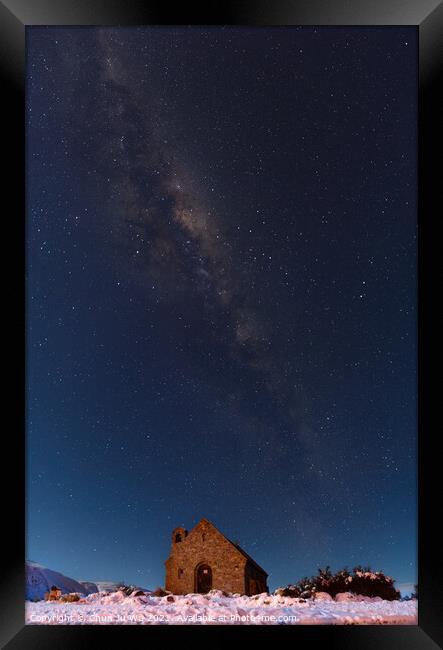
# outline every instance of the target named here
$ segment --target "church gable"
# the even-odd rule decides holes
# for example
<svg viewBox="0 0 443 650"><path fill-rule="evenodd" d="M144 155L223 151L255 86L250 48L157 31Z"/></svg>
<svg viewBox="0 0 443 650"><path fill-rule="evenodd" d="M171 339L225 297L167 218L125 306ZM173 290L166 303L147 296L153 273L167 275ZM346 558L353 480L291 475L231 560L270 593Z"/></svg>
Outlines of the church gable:
<svg viewBox="0 0 443 650"><path fill-rule="evenodd" d="M239 549L229 540L209 521L204 518L203 517L190 532L189 535L193 543L200 543L203 551L209 546L214 545L218 547L223 548L237 558L239 562L244 563L245 559L246 559Z"/></svg>

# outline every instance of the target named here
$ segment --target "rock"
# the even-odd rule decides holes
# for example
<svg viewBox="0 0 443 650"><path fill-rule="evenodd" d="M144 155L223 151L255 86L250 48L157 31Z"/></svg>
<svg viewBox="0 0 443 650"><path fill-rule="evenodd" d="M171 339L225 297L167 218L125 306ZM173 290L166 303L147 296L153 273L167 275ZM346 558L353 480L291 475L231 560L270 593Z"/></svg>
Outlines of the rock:
<svg viewBox="0 0 443 650"><path fill-rule="evenodd" d="M300 594L300 598L307 599L311 598L312 595L310 591L305 591Z"/></svg>
<svg viewBox="0 0 443 650"><path fill-rule="evenodd" d="M335 600L337 602L345 602L355 600L355 597L353 593L349 592L341 592L337 594L336 593Z"/></svg>
<svg viewBox="0 0 443 650"><path fill-rule="evenodd" d="M331 595L326 592L316 592L314 596L314 599L317 601L332 601L333 599Z"/></svg>
<svg viewBox="0 0 443 650"><path fill-rule="evenodd" d="M211 597L228 597L229 595L226 591L217 589L211 589L208 593L207 595Z"/></svg>
<svg viewBox="0 0 443 650"><path fill-rule="evenodd" d="M166 598L167 601L170 602L175 602L175 600L173 596L172 595L168 595Z"/></svg>

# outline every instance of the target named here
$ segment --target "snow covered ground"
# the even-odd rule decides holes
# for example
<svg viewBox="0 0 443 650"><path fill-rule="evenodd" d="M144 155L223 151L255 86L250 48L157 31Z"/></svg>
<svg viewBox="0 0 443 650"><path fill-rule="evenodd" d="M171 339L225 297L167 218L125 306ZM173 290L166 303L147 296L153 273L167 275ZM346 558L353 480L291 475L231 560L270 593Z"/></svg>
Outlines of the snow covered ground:
<svg viewBox="0 0 443 650"><path fill-rule="evenodd" d="M121 590L113 593L105 592L93 593L73 603L51 602L26 602L26 624L33 624L220 624L400 624L417 625L417 601L386 601L366 598L354 599L347 597L342 600L320 599L302 602L293 598L263 594L256 596L225 596L222 592L214 591L206 595L194 594L183 596L172 596L154 597L148 593L126 596Z"/></svg>

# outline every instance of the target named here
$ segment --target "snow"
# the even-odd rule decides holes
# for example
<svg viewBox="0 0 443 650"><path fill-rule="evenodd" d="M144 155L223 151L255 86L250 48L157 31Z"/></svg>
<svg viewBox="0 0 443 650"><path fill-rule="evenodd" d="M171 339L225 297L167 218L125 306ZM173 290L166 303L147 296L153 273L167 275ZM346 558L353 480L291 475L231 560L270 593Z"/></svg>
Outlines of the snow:
<svg viewBox="0 0 443 650"><path fill-rule="evenodd" d="M357 571L356 571L355 573L357 577L361 577L368 578L372 580L380 579L381 575L383 578L386 582L392 582L393 579L389 576L384 575L380 572Z"/></svg>
<svg viewBox="0 0 443 650"><path fill-rule="evenodd" d="M364 597L357 598L317 599L304 601L296 598L269 595L265 593L252 597L236 595L227 597L220 591L213 590L208 594L190 594L183 596L172 595L156 597L147 592L138 596L132 595L126 596L123 591L111 592L101 591L87 596L74 603L50 602L26 602L26 624L32 624L241 624L417 624L417 601L386 601Z"/></svg>

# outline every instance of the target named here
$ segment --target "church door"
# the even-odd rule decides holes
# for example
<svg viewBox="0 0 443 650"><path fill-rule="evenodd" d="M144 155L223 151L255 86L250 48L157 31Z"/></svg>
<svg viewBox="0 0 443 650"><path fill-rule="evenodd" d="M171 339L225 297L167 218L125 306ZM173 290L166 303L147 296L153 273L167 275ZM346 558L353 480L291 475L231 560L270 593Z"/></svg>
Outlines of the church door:
<svg viewBox="0 0 443 650"><path fill-rule="evenodd" d="M196 593L207 593L212 587L212 571L210 567L206 564L202 564L197 568L196 583Z"/></svg>

